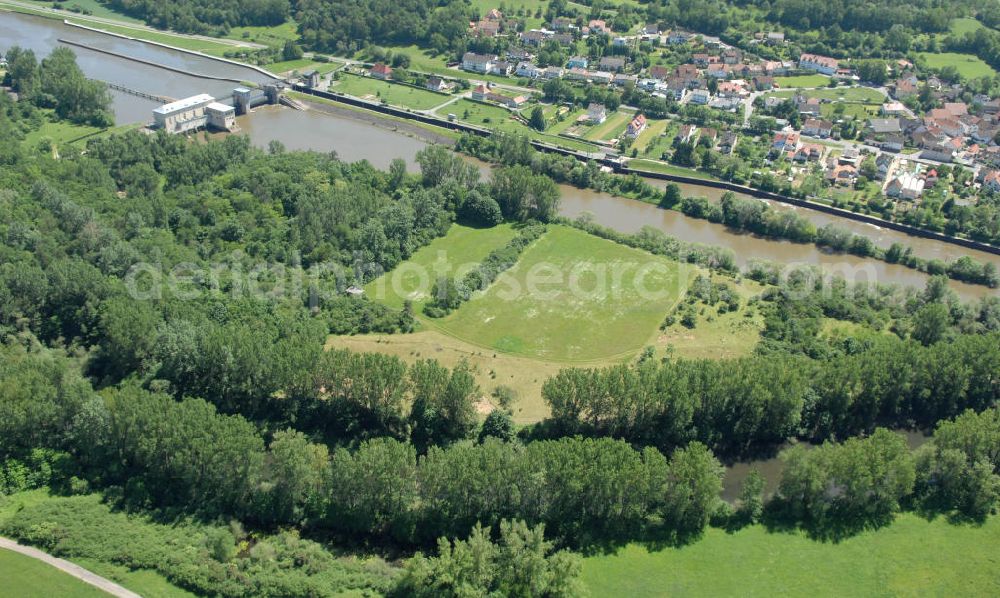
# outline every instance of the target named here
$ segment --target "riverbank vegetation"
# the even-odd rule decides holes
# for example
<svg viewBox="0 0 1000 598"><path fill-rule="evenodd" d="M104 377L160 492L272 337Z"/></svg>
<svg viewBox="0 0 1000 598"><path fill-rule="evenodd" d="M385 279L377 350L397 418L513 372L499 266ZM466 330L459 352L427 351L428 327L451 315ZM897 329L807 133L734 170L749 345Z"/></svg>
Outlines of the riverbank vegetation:
<svg viewBox="0 0 1000 598"><path fill-rule="evenodd" d="M956 280L993 287L1000 285L1000 275L992 262L980 263L966 256L949 263L934 259L926 260L912 254L912 250L898 243L887 249L879 248L868 238L830 224L818 229L806 217L794 212L773 210L764 202L727 193L721 202L713 202L703 197L682 197L677 185L668 185L666 190L661 192L635 174L624 176L601 171L595 163L584 164L573 157L537 152L523 136L495 131L491 137L463 136L455 148L477 158L499 164L524 164L561 182L658 204L662 207L678 209L688 216L723 224L735 230L749 232L765 237L815 244L820 247L842 253L849 253L901 265L932 274L944 274Z"/></svg>
<svg viewBox="0 0 1000 598"><path fill-rule="evenodd" d="M20 98L40 108L52 109L57 117L76 124L105 128L113 125L113 116L110 111L111 97L104 82L87 79L77 65L75 53L67 48L56 48L50 55L39 62L33 51L15 46L9 49L6 55L7 67L3 85L11 87Z"/></svg>

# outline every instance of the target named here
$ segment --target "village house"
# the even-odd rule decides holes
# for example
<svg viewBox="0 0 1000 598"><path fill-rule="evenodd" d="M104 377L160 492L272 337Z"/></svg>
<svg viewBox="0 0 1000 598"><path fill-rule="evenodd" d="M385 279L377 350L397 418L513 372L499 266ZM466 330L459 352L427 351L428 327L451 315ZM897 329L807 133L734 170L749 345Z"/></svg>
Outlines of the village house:
<svg viewBox="0 0 1000 598"><path fill-rule="evenodd" d="M717 89L717 95L724 98L736 98L745 97L748 93L744 86L745 82L741 81L723 81L718 84Z"/></svg>
<svg viewBox="0 0 1000 598"><path fill-rule="evenodd" d="M634 38L621 36L617 36L612 39L612 46L619 48L627 48L632 42Z"/></svg>
<svg viewBox="0 0 1000 598"><path fill-rule="evenodd" d="M826 138L831 135L833 127L833 123L829 121L820 119L810 118L805 121L802 127L802 133L806 135L815 137Z"/></svg>
<svg viewBox="0 0 1000 598"><path fill-rule="evenodd" d="M894 101L890 102L887 102L880 107L880 113L884 116L893 117L905 115L907 111L906 107L899 101Z"/></svg>
<svg viewBox="0 0 1000 598"><path fill-rule="evenodd" d="M984 189L994 193L1000 193L1000 170L989 170L982 176L982 184Z"/></svg>
<svg viewBox="0 0 1000 598"><path fill-rule="evenodd" d="M810 70L829 75L834 75L839 68L839 62L834 58L818 55L805 53L800 56L798 66L804 70Z"/></svg>
<svg viewBox="0 0 1000 598"><path fill-rule="evenodd" d="M573 20L567 17L556 17L552 19L551 26L553 30L559 31L563 31L574 27Z"/></svg>
<svg viewBox="0 0 1000 598"><path fill-rule="evenodd" d="M491 55L478 54L473 52L466 52L463 56L461 65L462 69L467 71L485 74L494 73L495 64L497 60L497 56Z"/></svg>
<svg viewBox="0 0 1000 598"><path fill-rule="evenodd" d="M688 32L677 30L673 30L667 37L667 42L671 45L680 45L687 44L693 36Z"/></svg>
<svg viewBox="0 0 1000 598"><path fill-rule="evenodd" d="M689 95L689 103L700 105L707 105L711 99L711 93L706 89L700 88L692 91Z"/></svg>
<svg viewBox="0 0 1000 598"><path fill-rule="evenodd" d="M654 79L661 80L665 80L670 76L671 72L667 67L662 66L658 65L654 65L649 68L649 76Z"/></svg>
<svg viewBox="0 0 1000 598"><path fill-rule="evenodd" d="M917 175L911 172L906 172L894 178L886 185L885 194L890 197L908 200L916 200L922 195L925 185L925 181Z"/></svg>
<svg viewBox="0 0 1000 598"><path fill-rule="evenodd" d="M787 153L792 153L799 148L799 144L800 136L798 132L790 131L783 131L775 134L771 148L771 152L776 155Z"/></svg>
<svg viewBox="0 0 1000 598"><path fill-rule="evenodd" d="M775 79L771 76L756 76L751 79L755 90L760 91L767 91L772 90L775 86Z"/></svg>
<svg viewBox="0 0 1000 598"><path fill-rule="evenodd" d="M552 33L548 31L535 29L520 33L520 39L523 44L531 46L540 46L549 37L551 37Z"/></svg>
<svg viewBox="0 0 1000 598"><path fill-rule="evenodd" d="M646 127L647 123L645 116L642 114L638 114L631 121L626 128L625 134L629 137L634 138L638 137Z"/></svg>
<svg viewBox="0 0 1000 598"><path fill-rule="evenodd" d="M879 180L885 180L894 167L896 158L891 154L882 152L877 156L875 162Z"/></svg>
<svg viewBox="0 0 1000 598"><path fill-rule="evenodd" d="M676 134L675 139L678 143L688 143L693 140L697 131L697 127L694 125L687 124L681 126Z"/></svg>
<svg viewBox="0 0 1000 598"><path fill-rule="evenodd" d="M774 46L784 44L785 40L785 34L782 32L768 32L765 39L766 44Z"/></svg>
<svg viewBox="0 0 1000 598"><path fill-rule="evenodd" d="M432 76L427 79L425 87L431 91L444 92L451 90L451 85L444 81L441 77L436 76Z"/></svg>
<svg viewBox="0 0 1000 598"><path fill-rule="evenodd" d="M798 162L813 161L819 161L822 157L826 149L821 145L813 143L802 143L795 152L792 159Z"/></svg>
<svg viewBox="0 0 1000 598"><path fill-rule="evenodd" d="M564 70L558 66L550 66L545 68L542 72L542 77L547 80L557 79L561 78L564 74Z"/></svg>
<svg viewBox="0 0 1000 598"><path fill-rule="evenodd" d="M826 170L824 174L824 179L831 184L841 186L852 186L855 182L857 178L857 168L851 165L836 165Z"/></svg>
<svg viewBox="0 0 1000 598"><path fill-rule="evenodd" d="M515 69L515 73L517 76L532 79L538 78L542 72L537 66L529 62L520 62Z"/></svg>
<svg viewBox="0 0 1000 598"><path fill-rule="evenodd" d="M487 101L487 98L489 91L485 84L479 84L472 90L471 95L471 99L478 101Z"/></svg>
<svg viewBox="0 0 1000 598"><path fill-rule="evenodd" d="M597 19L593 19L589 21L588 26L587 26L591 33L609 34L611 31L604 20Z"/></svg>
<svg viewBox="0 0 1000 598"><path fill-rule="evenodd" d="M901 100L905 98L919 93L918 81L916 77L912 75L908 77L899 79L892 85L892 94L894 98Z"/></svg>
<svg viewBox="0 0 1000 598"><path fill-rule="evenodd" d="M868 120L866 127L867 131L872 134L877 135L898 134L902 132L902 127L898 118L891 118L883 119L873 118Z"/></svg>
<svg viewBox="0 0 1000 598"><path fill-rule="evenodd" d="M590 73L586 69L579 67L574 67L568 69L565 73L565 79L573 81L585 81L589 80Z"/></svg>
<svg viewBox="0 0 1000 598"><path fill-rule="evenodd" d="M500 31L500 22L492 20L482 20L477 22L471 23L470 30L470 35L477 37L484 37L489 38L496 37Z"/></svg>
<svg viewBox="0 0 1000 598"><path fill-rule="evenodd" d="M664 84L657 86L657 89L667 96L671 97L676 101L681 101L687 93L688 87L687 83L684 79L675 77L670 79Z"/></svg>
<svg viewBox="0 0 1000 598"><path fill-rule="evenodd" d="M595 84L600 84L609 85L613 81L614 77L613 73L605 71L590 71L588 74L588 80Z"/></svg>
<svg viewBox="0 0 1000 598"><path fill-rule="evenodd" d="M606 108L603 104L593 103L593 102L588 105L586 116L587 121L593 124L599 124L605 121L607 117L607 112Z"/></svg>
<svg viewBox="0 0 1000 598"><path fill-rule="evenodd" d="M390 66L380 63L375 63L370 70L370 75L374 78L381 80L388 80L392 78L392 69Z"/></svg>
<svg viewBox="0 0 1000 598"><path fill-rule="evenodd" d="M627 85L628 83L637 84L638 79L637 76L628 74L620 73L616 73L613 78L612 84L616 86L623 87Z"/></svg>
<svg viewBox="0 0 1000 598"><path fill-rule="evenodd" d="M567 64L567 68L572 69L578 68L579 69L584 69L588 68L589 63L587 58L582 56L573 56L568 60Z"/></svg>
<svg viewBox="0 0 1000 598"><path fill-rule="evenodd" d="M599 66L600 69L616 72L624 70L626 62L625 57L605 56L600 59Z"/></svg>
<svg viewBox="0 0 1000 598"><path fill-rule="evenodd" d="M718 146L719 151L725 154L731 154L735 148L738 140L737 134L732 131L726 131L721 134Z"/></svg>

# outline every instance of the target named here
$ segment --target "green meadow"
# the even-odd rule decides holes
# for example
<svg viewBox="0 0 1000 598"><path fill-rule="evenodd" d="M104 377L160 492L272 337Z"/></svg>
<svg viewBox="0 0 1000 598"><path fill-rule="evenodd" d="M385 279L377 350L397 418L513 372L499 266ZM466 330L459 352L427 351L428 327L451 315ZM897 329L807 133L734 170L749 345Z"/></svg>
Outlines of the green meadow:
<svg viewBox="0 0 1000 598"><path fill-rule="evenodd" d="M886 528L865 532L837 543L816 542L799 533L769 533L763 526L753 526L731 534L711 527L703 538L687 546L650 551L639 545L629 545L612 554L586 557L582 577L592 596L626 596L637 598L660 596L806 596L811 598L861 596L1000 596L1000 557L996 556L1000 541L1000 520L993 516L982 527L953 525L941 519L929 522L907 512Z"/></svg>
<svg viewBox="0 0 1000 598"><path fill-rule="evenodd" d="M489 253L514 237L515 231L511 225L506 224L486 229L479 229L454 223L445 236L436 239L413 254L409 259L392 271L365 285L366 295L391 307L401 309L405 300L413 301L417 312L429 298L433 278L442 275L453 275L458 270L478 265Z"/></svg>
<svg viewBox="0 0 1000 598"><path fill-rule="evenodd" d="M547 233L523 252L518 263L503 274L483 293L476 295L447 317L429 321L429 326L468 342L510 354L567 362L607 359L636 352L652 340L659 324L682 295L688 281L688 274L678 263L612 242L569 227L552 225Z"/></svg>
<svg viewBox="0 0 1000 598"><path fill-rule="evenodd" d="M983 77L993 77L997 72L981 59L973 55L949 52L939 53L925 53L919 54L926 62L927 66L933 69L940 69L952 65L964 79L971 79Z"/></svg>

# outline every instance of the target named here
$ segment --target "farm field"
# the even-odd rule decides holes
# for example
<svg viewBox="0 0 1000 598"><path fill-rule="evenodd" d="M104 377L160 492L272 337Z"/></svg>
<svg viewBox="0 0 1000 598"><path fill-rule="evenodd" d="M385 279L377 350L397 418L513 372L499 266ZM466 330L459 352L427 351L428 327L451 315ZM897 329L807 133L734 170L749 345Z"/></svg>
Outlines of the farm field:
<svg viewBox="0 0 1000 598"><path fill-rule="evenodd" d="M462 340L507 353L556 361L573 362L624 357L636 352L649 342L659 324L681 296L695 270L682 268L680 264L608 241L568 227L554 225L545 235L522 253L520 261L481 295L475 296L450 315L428 325Z"/></svg>
<svg viewBox="0 0 1000 598"><path fill-rule="evenodd" d="M409 259L392 271L365 285L366 296L397 309L401 309L406 299L413 300L417 314L429 297L434 276L446 274L453 275L462 268L477 265L493 250L501 246L514 237L515 231L511 225L505 224L486 229L479 229L454 223L445 236L436 239L413 254Z"/></svg>
<svg viewBox="0 0 1000 598"><path fill-rule="evenodd" d="M584 561L582 579L593 596L621 595L637 598L656 596L876 596L987 596L1000 594L1000 582L994 550L984 548L1000 546L1000 519L994 516L981 527L949 524L941 518L929 522L907 512L886 528L865 532L835 544L811 540L800 533L769 533L763 526L752 526L732 534L710 527L704 537L689 546L651 551L632 543L613 554L587 557Z"/></svg>
<svg viewBox="0 0 1000 598"><path fill-rule="evenodd" d="M970 79L996 76L996 71L981 59L973 55L949 52L939 53L930 53L924 52L919 55L926 60L927 66L933 69L940 69L949 66L953 66L963 78Z"/></svg>
<svg viewBox="0 0 1000 598"><path fill-rule="evenodd" d="M337 92L368 99L378 98L390 104L421 110L429 109L448 101L449 96L423 89L383 81L372 78L343 73L338 81L330 89Z"/></svg>

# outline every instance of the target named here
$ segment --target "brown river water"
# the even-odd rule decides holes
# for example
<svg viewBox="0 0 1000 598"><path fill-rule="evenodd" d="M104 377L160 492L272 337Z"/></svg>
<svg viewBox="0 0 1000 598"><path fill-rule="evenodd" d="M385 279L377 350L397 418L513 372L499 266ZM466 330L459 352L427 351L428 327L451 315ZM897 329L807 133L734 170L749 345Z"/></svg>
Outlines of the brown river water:
<svg viewBox="0 0 1000 598"><path fill-rule="evenodd" d="M812 264L859 281L874 281L922 287L928 277L911 269L857 257L823 252L812 245L770 240L733 232L725 227L637 201L562 185L561 214L572 219L589 212L597 223L625 232L634 232L649 225L681 240L731 248L741 266L756 258L788 264ZM377 167L385 169L393 158L404 158L413 169L415 154L428 143L412 135L412 129L363 114L339 116L316 111L298 111L268 106L238 120L242 131L261 147L276 139L292 150L335 151L343 160L367 160ZM254 70L148 44L124 40L67 26L58 21L0 11L0 52L14 45L33 49L41 58L66 39L199 73L264 83L267 77ZM80 66L87 76L146 92L177 98L207 92L225 100L236 84L197 78L75 47ZM964 254L1000 265L1000 257L803 209L768 201L775 210L796 210L820 226L830 222L867 236L884 248L897 241L911 246L918 257L952 260ZM780 477L781 461L777 457L727 466L723 497L733 501L748 471L754 466L767 478L767 492L773 492ZM156 103L125 93L113 92L115 116L119 124L149 121ZM951 281L951 287L966 301L998 292L984 287ZM684 195L719 199L722 191L695 185L681 185ZM925 438L918 433L906 433L912 447L921 444ZM490 167L477 162L485 176ZM651 181L662 188L664 181ZM393 129L407 129L410 135Z"/></svg>

